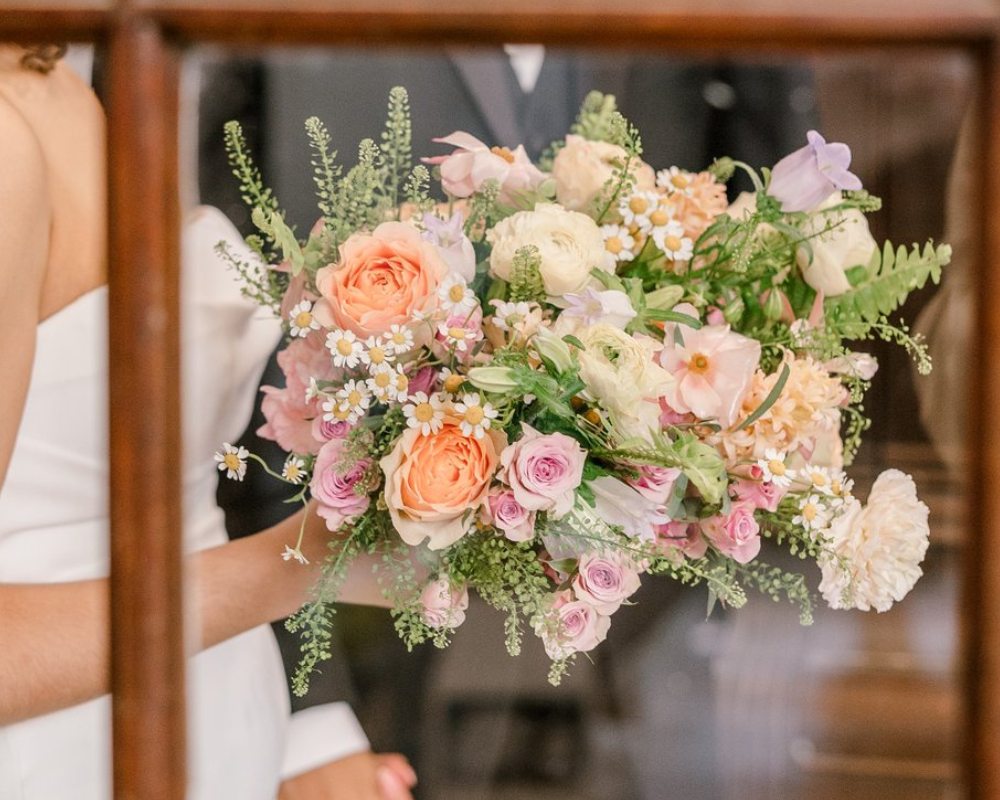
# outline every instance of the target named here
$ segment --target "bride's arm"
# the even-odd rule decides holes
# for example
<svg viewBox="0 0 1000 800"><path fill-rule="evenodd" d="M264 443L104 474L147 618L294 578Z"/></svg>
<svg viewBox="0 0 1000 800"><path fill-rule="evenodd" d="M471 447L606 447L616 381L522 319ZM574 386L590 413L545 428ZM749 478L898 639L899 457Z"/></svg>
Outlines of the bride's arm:
<svg viewBox="0 0 1000 800"><path fill-rule="evenodd" d="M109 690L108 658L109 640L108 580L97 580L64 584L0 585L0 725L47 713L99 696ZM285 545L296 541L302 516L296 515L263 532L190 557L189 587L197 596L195 612L200 624L200 648L209 647L258 625L283 618L301 606L319 575L317 564L323 559L329 534L313 509L308 509L307 535L302 550L312 563L309 567L280 558ZM372 575L372 562L363 556L356 561L338 596L342 602L376 605L386 605Z"/></svg>

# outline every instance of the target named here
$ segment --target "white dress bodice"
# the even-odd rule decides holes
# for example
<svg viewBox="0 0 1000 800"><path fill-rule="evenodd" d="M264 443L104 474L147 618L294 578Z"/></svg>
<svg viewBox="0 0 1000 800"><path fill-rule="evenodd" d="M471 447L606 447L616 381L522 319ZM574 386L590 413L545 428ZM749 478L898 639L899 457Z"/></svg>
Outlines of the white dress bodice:
<svg viewBox="0 0 1000 800"><path fill-rule="evenodd" d="M0 496L0 583L49 583L103 577L108 574L107 293L104 286L81 297L39 325L31 382L16 444ZM280 333L276 320L241 296L236 280L212 250L221 238L243 245L223 214L213 209L199 209L185 228L182 247L184 270L182 286L183 508L185 546L192 551L226 542L222 513L215 503L216 470L212 455L222 442L234 440L247 424L262 368ZM289 714L285 677L272 633L263 626L203 652L189 661L190 800L273 800L277 789ZM0 800L110 800L109 738L110 703L107 697L0 729Z"/></svg>

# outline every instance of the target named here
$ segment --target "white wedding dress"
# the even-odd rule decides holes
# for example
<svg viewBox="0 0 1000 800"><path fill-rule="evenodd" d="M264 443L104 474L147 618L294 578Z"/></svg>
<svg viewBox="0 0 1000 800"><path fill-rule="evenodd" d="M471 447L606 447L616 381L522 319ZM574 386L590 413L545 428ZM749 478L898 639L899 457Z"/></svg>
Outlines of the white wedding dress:
<svg viewBox="0 0 1000 800"><path fill-rule="evenodd" d="M107 294L104 286L83 296L39 325L35 360L26 406L6 481L0 492L0 583L45 583L97 578L108 575ZM342 705L305 711L299 734L290 723L287 681L272 632L264 625L201 653L188 661L190 800L274 800L282 773L295 774L368 746L349 709ZM210 547L227 542L222 513L215 503L216 469L213 454L223 441L235 440L246 425L264 364L280 333L274 317L241 297L235 277L216 256L212 248L221 239L241 241L221 212L203 207L185 228L183 246L184 277L182 291L184 536L188 551ZM0 800L107 800L111 797L109 729L111 701L106 697L0 729ZM293 757L282 765L290 744Z"/></svg>

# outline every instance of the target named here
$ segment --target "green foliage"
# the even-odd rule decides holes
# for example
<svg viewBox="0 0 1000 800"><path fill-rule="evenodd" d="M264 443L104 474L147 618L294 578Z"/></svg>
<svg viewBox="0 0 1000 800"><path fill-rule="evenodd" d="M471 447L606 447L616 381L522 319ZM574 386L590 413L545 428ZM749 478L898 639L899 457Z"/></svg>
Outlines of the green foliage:
<svg viewBox="0 0 1000 800"><path fill-rule="evenodd" d="M825 307L828 318L836 324L848 338L860 338L873 326L899 307L911 291L923 287L929 279L936 283L940 282L941 268L949 263L952 249L947 245L934 246L929 242L921 249L917 244L908 250L902 246L894 249L892 243L886 242L881 252L876 251L869 262L864 280L844 294L826 300Z"/></svg>
<svg viewBox="0 0 1000 800"><path fill-rule="evenodd" d="M229 243L221 240L215 247L215 253L239 275L241 292L247 298L262 306L269 308L277 316L280 312L280 308L287 285L287 275L283 273L270 273L262 264L246 261L233 253Z"/></svg>
<svg viewBox="0 0 1000 800"><path fill-rule="evenodd" d="M509 282L509 299L513 302L531 302L544 303L547 295L540 270L541 264L541 258L537 247L533 245L528 245L518 249L514 255Z"/></svg>
<svg viewBox="0 0 1000 800"><path fill-rule="evenodd" d="M813 598L801 574L789 573L778 567L772 567L763 562L756 560L748 564L737 566L736 571L746 582L776 602L780 601L783 595L788 601L798 606L800 625L811 625L813 621Z"/></svg>
<svg viewBox="0 0 1000 800"><path fill-rule="evenodd" d="M268 216L279 209L278 203L271 190L264 186L259 170L249 154L246 141L240 123L231 120L224 125L224 137L225 147L233 173L238 178L242 199L253 209L258 209Z"/></svg>
<svg viewBox="0 0 1000 800"><path fill-rule="evenodd" d="M390 90L387 122L381 138L382 143L380 165L385 175L383 183L384 195L388 207L396 209L403 191L403 184L409 180L412 166L412 129L408 95L404 87L396 86Z"/></svg>
<svg viewBox="0 0 1000 800"><path fill-rule="evenodd" d="M607 142L625 147L627 135L627 127L622 116L618 111L615 96L592 90L586 97L575 121L571 127L571 132L587 140Z"/></svg>

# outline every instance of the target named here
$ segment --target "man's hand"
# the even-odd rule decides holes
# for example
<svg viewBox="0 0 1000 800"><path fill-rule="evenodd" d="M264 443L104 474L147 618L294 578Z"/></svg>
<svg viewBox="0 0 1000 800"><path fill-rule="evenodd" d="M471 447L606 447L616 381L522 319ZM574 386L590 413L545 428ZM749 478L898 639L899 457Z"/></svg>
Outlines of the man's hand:
<svg viewBox="0 0 1000 800"><path fill-rule="evenodd" d="M282 783L278 800L413 800L410 790L416 783L416 774L404 756L397 754L378 755L367 751L354 754L329 763Z"/></svg>

